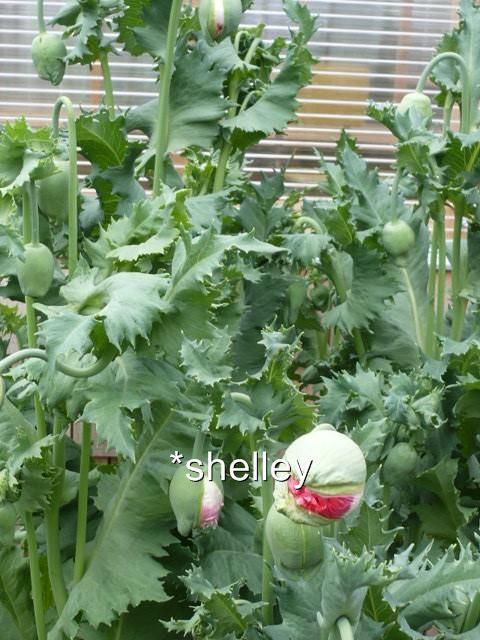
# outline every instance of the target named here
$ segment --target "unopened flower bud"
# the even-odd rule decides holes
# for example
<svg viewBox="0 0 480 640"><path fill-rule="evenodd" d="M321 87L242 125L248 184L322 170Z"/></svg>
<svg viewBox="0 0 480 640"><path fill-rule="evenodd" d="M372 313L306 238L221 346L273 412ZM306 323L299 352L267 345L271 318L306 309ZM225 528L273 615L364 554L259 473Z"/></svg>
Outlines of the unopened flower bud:
<svg viewBox="0 0 480 640"><path fill-rule="evenodd" d="M323 556L323 542L319 528L303 524L296 523L286 516L277 511L274 504L269 511L265 523L265 534L275 562L279 566L294 570L301 570L314 567L320 562Z"/></svg>
<svg viewBox="0 0 480 640"><path fill-rule="evenodd" d="M182 536L187 536L195 529L217 524L220 513L223 506L223 491L219 480L210 480L206 477L197 482L190 480L187 476L189 472L184 466L177 470L172 479L169 490L170 503L177 521L177 529Z"/></svg>
<svg viewBox="0 0 480 640"><path fill-rule="evenodd" d="M243 9L241 0L201 0L199 8L199 17L202 30L206 38L215 41L220 41L235 31L239 27Z"/></svg>
<svg viewBox="0 0 480 640"><path fill-rule="evenodd" d="M294 522L318 526L330 524L334 520L344 517L359 504L363 493L366 477L366 464L361 450L349 437L338 432L330 425L322 426L296 439L287 449L283 458L290 463L293 473L287 482L275 482L274 499L277 510L286 515ZM309 469L304 485L300 487L294 471L299 466L304 470Z"/></svg>

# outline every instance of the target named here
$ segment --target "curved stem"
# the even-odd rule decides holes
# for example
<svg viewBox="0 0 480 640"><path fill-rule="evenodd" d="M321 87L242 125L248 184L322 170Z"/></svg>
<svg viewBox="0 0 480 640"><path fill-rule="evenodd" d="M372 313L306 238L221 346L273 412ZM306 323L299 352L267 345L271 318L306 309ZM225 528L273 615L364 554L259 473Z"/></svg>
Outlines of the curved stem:
<svg viewBox="0 0 480 640"><path fill-rule="evenodd" d="M323 233L322 225L312 218L308 216L304 216L302 215L295 219L294 226L299 227L300 225L304 225L313 229L318 233Z"/></svg>
<svg viewBox="0 0 480 640"><path fill-rule="evenodd" d="M438 247L438 227L434 220L431 247L430 260L428 281L427 294L427 323L425 345L426 354L431 357L434 357L435 349L435 299L436 287L437 269Z"/></svg>
<svg viewBox="0 0 480 640"><path fill-rule="evenodd" d="M336 626L338 634L341 640L354 640L353 628L348 618L344 616L339 618L336 622Z"/></svg>
<svg viewBox="0 0 480 640"><path fill-rule="evenodd" d="M213 192L217 192L222 190L225 182L226 172L229 158L233 147L230 141L223 140L220 154L215 176L213 188ZM238 107L238 101L240 90L240 81L237 74L233 72L229 85L229 100L233 103L228 112L228 117L232 118L236 115ZM257 49L261 42L261 37L256 37L252 42L246 55L244 62L249 65L255 54Z"/></svg>
<svg viewBox="0 0 480 640"><path fill-rule="evenodd" d="M452 52L444 52L434 57L425 68L417 83L416 91L423 92L427 80L434 67L440 62L446 59L454 60L458 63L461 81L462 89L461 132L466 133L470 132L471 122L471 91L469 73L467 65L463 57L456 53Z"/></svg>
<svg viewBox="0 0 480 640"><path fill-rule="evenodd" d="M91 444L91 424L87 422L83 422L80 469L79 491L78 500L77 519L76 542L74 568L74 583L80 582L85 570L86 554L87 519L88 513L88 477L90 464Z"/></svg>
<svg viewBox="0 0 480 640"><path fill-rule="evenodd" d="M44 33L46 32L46 28L44 14L44 4L43 0L37 0L37 16L38 28L40 33Z"/></svg>
<svg viewBox="0 0 480 640"><path fill-rule="evenodd" d="M161 182L165 179L165 156L167 152L168 145L169 125L170 116L169 111L171 76L172 78L176 42L181 13L182 0L172 0L169 21L164 62L161 66L160 87L156 137L156 145L155 162L153 186L153 194L157 197L160 193Z"/></svg>
<svg viewBox="0 0 480 640"><path fill-rule="evenodd" d="M47 636L46 632L44 610L43 593L39 559L35 530L32 514L26 511L23 516L27 537L32 592L32 596L37 636L37 640L46 640Z"/></svg>
<svg viewBox="0 0 480 640"><path fill-rule="evenodd" d="M46 524L47 554L48 568L51 586L57 612L60 615L65 605L68 596L63 574L60 548L59 529L59 512L64 479L65 459L65 443L62 432L63 430L62 418L58 412L54 415L53 431L53 435L57 437L53 447L53 463L59 474L59 478L54 490L50 506L45 510Z"/></svg>
<svg viewBox="0 0 480 640"><path fill-rule="evenodd" d="M75 115L72 103L69 98L62 96L55 103L52 117L53 135L58 138L59 128L59 117L62 106L66 109L67 115L69 146L69 175L68 198L68 266L70 277L76 269L78 259L78 226L77 203L78 173L77 175L77 141Z"/></svg>
<svg viewBox="0 0 480 640"><path fill-rule="evenodd" d="M110 69L108 58L108 50L102 49L99 53L99 59L101 66L104 83L105 105L109 112L110 118L113 119L115 115L114 95L113 90L113 86Z"/></svg>
<svg viewBox="0 0 480 640"><path fill-rule="evenodd" d="M274 603L272 566L273 568L273 556L267 540L265 522L269 511L273 503L273 497L272 492L271 479L263 480L261 489L262 501L263 521L264 525L263 538L262 582L263 620L264 626L273 625L273 611Z"/></svg>
<svg viewBox="0 0 480 640"><path fill-rule="evenodd" d="M424 351L424 341L421 323L419 317L417 304L413 287L407 270L405 267L401 267L401 271L404 277L409 298L413 317L417 342L420 348Z"/></svg>

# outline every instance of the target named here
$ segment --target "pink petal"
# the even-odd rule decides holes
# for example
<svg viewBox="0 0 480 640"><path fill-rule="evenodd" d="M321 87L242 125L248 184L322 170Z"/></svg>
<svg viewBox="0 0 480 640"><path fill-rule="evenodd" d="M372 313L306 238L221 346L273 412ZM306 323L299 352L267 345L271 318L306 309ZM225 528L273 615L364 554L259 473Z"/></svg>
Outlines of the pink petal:
<svg viewBox="0 0 480 640"><path fill-rule="evenodd" d="M294 488L298 481L291 476L288 481L288 488L294 499L297 506L328 519L337 519L342 517L358 504L360 500L360 495L322 495L304 486L298 489Z"/></svg>
<svg viewBox="0 0 480 640"><path fill-rule="evenodd" d="M210 525L217 524L220 513L223 506L223 494L215 482L204 479L204 491L202 499L202 503L200 517L200 527L204 527Z"/></svg>

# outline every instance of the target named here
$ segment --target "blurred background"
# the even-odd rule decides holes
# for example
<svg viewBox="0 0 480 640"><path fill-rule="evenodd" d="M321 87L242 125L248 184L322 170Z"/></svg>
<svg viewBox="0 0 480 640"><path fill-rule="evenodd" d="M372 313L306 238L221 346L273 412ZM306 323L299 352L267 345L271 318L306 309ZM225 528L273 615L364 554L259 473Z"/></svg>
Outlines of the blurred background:
<svg viewBox="0 0 480 640"><path fill-rule="evenodd" d="M312 52L319 59L314 70L313 84L301 93L300 120L291 125L287 134L273 138L255 147L249 155L254 179L288 163L287 182L292 186L314 186L319 179L314 148L333 158L335 143L343 127L358 138L360 148L369 162L378 166L381 173L389 173L392 152L390 135L366 116L365 111L368 101L399 101L405 92L414 89L417 79L443 32L450 29L457 19L456 10L458 3L452 0L337 0L330 2L323 0L307 0L309 9L320 16L318 31L313 40ZM54 87L37 78L30 57L31 42L37 32L35 0L0 0L0 124L25 113L32 126L48 124L51 108L56 98L63 93L69 96L77 106L88 108L98 104L103 97L99 64L90 71L77 65L69 67L61 87ZM118 105L125 107L138 104L156 95L155 78L150 59L118 56L111 61L114 88ZM253 7L246 15L246 24L262 22L266 24L265 39L271 39L278 35L288 35L288 21L282 12L280 0L255 0ZM66 3L45 0L45 12L47 20L54 16Z"/></svg>

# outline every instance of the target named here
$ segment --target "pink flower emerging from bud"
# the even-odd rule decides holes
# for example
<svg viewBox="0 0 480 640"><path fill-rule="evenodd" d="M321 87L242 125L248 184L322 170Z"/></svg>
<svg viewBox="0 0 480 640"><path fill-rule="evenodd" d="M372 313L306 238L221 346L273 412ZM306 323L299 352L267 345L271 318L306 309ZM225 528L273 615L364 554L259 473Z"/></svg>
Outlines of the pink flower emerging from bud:
<svg viewBox="0 0 480 640"><path fill-rule="evenodd" d="M220 41L237 30L241 19L243 9L241 0L201 0L199 8L199 17L202 30L206 38L215 41Z"/></svg>
<svg viewBox="0 0 480 640"><path fill-rule="evenodd" d="M323 424L311 432L296 439L287 449L283 457L293 469L300 464L302 469L309 469L304 485L300 487L297 479L293 476L286 482L276 482L274 492L275 505L278 511L300 524L325 525L334 520L344 517L360 503L363 493L366 476L366 464L360 448L347 436L338 432L330 425Z"/></svg>
<svg viewBox="0 0 480 640"><path fill-rule="evenodd" d="M187 477L189 472L185 467L181 467L175 473L172 479L169 490L170 503L177 521L177 529L182 536L188 536L193 529L200 528L217 524L223 504L223 493L220 481L206 478L196 482L191 480Z"/></svg>
<svg viewBox="0 0 480 640"><path fill-rule="evenodd" d="M220 514L222 508L224 503L223 498L223 493L215 482L204 479L204 490L202 499L200 516L199 521L199 526L203 527L217 524Z"/></svg>

